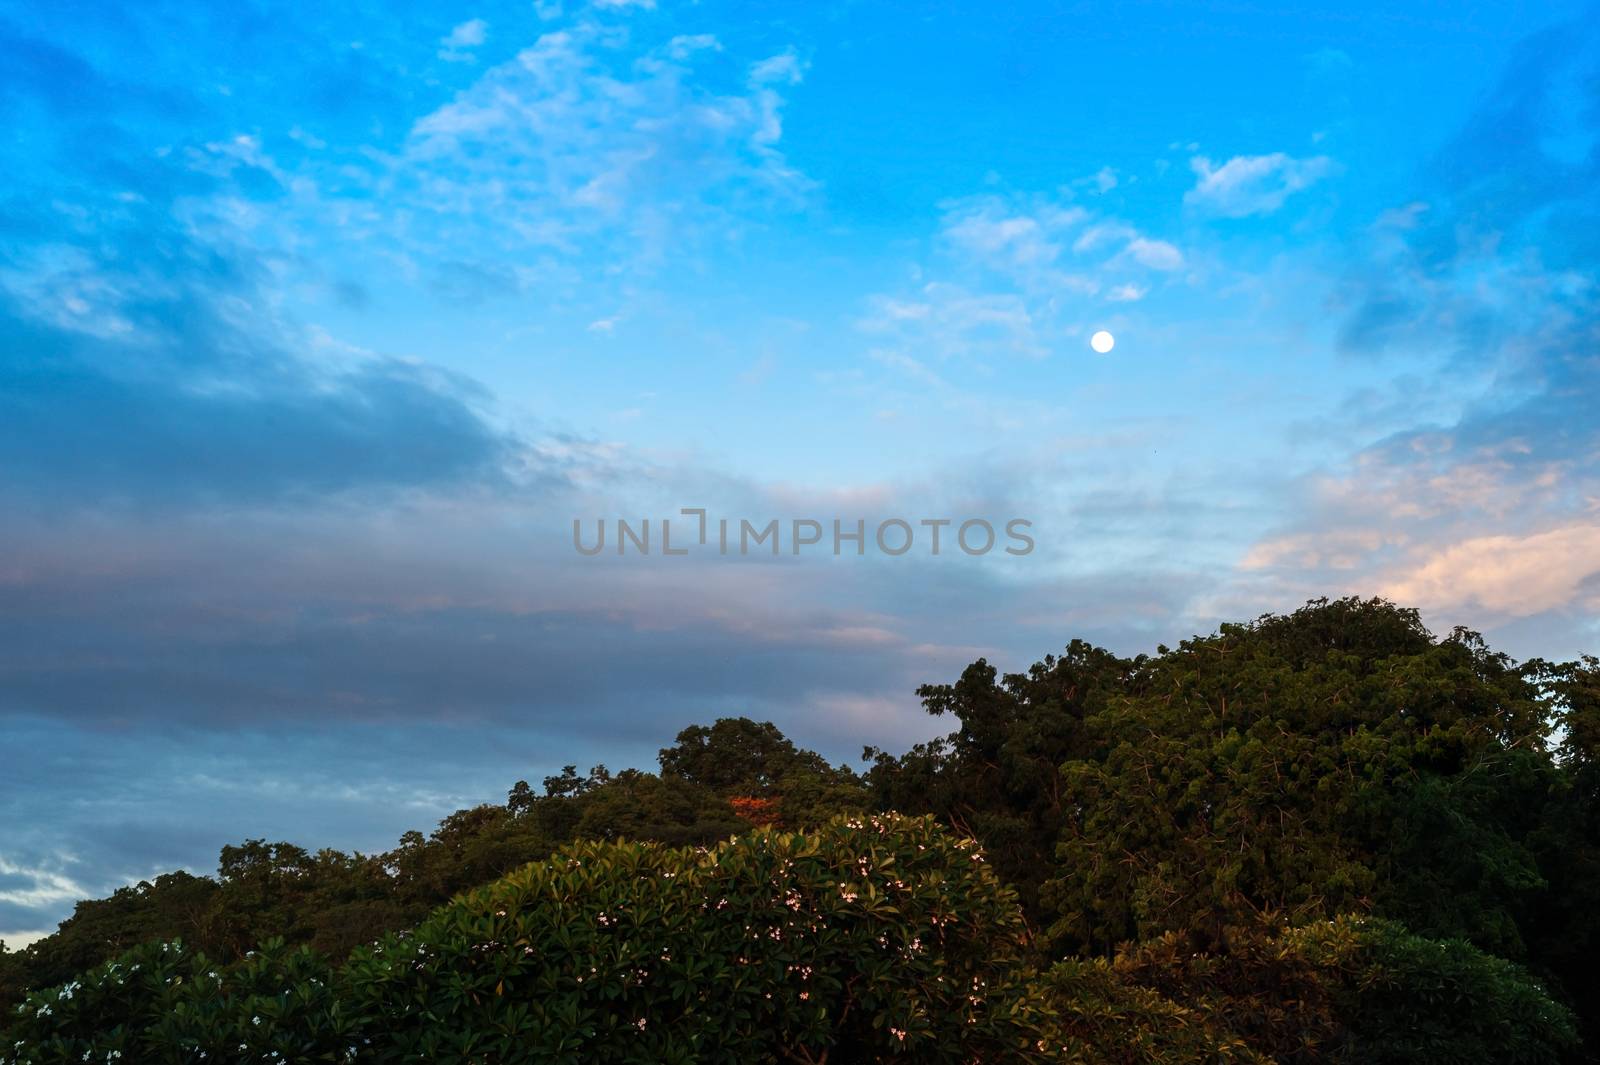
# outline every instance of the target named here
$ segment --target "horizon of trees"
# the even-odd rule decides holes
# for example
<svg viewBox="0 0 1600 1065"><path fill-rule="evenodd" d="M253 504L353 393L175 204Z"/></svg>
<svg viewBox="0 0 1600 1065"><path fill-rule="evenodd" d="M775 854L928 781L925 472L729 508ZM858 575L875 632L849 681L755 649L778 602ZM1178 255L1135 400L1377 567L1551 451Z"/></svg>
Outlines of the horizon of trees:
<svg viewBox="0 0 1600 1065"><path fill-rule="evenodd" d="M684 729L660 755L658 772L565 769L535 789L519 780L504 802L454 812L429 834L407 832L392 851L370 856L253 839L223 848L215 878L176 872L80 904L57 932L21 951L0 952L0 1010L20 1001L26 989L58 985L146 942L179 939L222 965L238 964L258 944L277 939L337 963L386 934L419 925L442 904L582 841L641 841L705 848L764 827L813 831L840 814L922 814L979 843L998 878L1019 900L1022 945L1039 969L1072 965L1074 998L1099 969L1192 1017L1212 1018L1270 1061L1318 1061L1347 1015L1259 1020L1295 997L1277 944L1331 921L1375 920L1393 957L1446 964L1431 944L1459 943L1533 980L1575 1015L1585 1043L1565 1060L1599 1060L1600 982L1592 966L1600 934L1600 661L1514 662L1465 629L1435 638L1411 609L1355 598L1325 600L1127 658L1077 640L1022 673L1003 675L981 658L952 682L918 690L929 713L954 720L950 734L897 755L868 748L862 773L797 747L772 725L735 717ZM1294 1033L1313 1049L1296 1058Z"/></svg>

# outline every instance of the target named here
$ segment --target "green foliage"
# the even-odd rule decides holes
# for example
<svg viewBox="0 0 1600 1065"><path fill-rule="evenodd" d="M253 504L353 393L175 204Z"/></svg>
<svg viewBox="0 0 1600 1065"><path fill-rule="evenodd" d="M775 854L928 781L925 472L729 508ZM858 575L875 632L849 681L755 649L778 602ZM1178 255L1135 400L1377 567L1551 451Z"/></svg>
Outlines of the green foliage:
<svg viewBox="0 0 1600 1065"><path fill-rule="evenodd" d="M1270 1065L1271 1061L1201 1011L1184 1006L1128 979L1105 959L1066 959L1050 969L1033 984L1034 1009L1041 1015L1047 1043L1058 1060L1075 1065L1184 1065L1235 1062L1245 1065Z"/></svg>
<svg viewBox="0 0 1600 1065"><path fill-rule="evenodd" d="M967 668L955 685L928 685L918 690L930 714L955 716L961 727L944 739L917 746L898 759L870 747L863 754L874 763L866 778L878 808L930 814L982 841L1004 880L1016 887L1028 912L1037 914L1040 885L1049 877L1061 828L1072 812L1064 803L1062 763L1090 756L1094 749L1085 722L1105 708L1108 699L1128 684L1137 664L1075 639L1060 658L1048 657L1025 674L1007 675L998 683L996 670L982 659Z"/></svg>
<svg viewBox="0 0 1600 1065"><path fill-rule="evenodd" d="M1478 781L1516 777L1543 748L1550 717L1526 679L1467 635L1433 643L1410 611L1348 600L1221 631L1143 663L1125 692L1084 723L1095 743L1089 753L1062 766L1063 804L1073 811L1056 846L1060 872L1043 890L1059 935L1069 942L1099 947L1172 929L1219 930L1270 910L1313 917L1417 895L1415 855L1420 851L1457 858L1453 866L1431 862L1425 891L1460 890L1480 912L1452 915L1450 931L1480 931L1509 945L1523 896L1542 887L1532 856L1502 818L1518 816L1519 804L1487 800Z"/></svg>
<svg viewBox="0 0 1600 1065"><path fill-rule="evenodd" d="M1336 990L1355 977L1357 929L1348 924L1326 926L1318 951L1308 954L1301 940L1266 922L1246 927L1229 927L1208 946L1197 934L1172 932L1119 950L1111 967L1122 980L1180 1005L1218 1032L1226 1032L1239 1045L1280 1065L1299 1065L1328 1060L1344 1037Z"/></svg>
<svg viewBox="0 0 1600 1065"><path fill-rule="evenodd" d="M1324 600L1129 659L1078 641L1021 674L1002 675L981 659L952 683L919 689L929 713L955 719L955 732L896 757L869 748L866 778L795 746L770 724L734 718L685 729L660 755L660 774L567 767L536 791L520 781L505 802L460 811L381 856L350 855L252 839L224 850L217 878L173 874L80 906L55 936L0 958L0 1007L150 940L181 938L215 959L222 976L266 964L259 1004L288 992L284 967L339 959L401 927L418 931L354 955L330 999L314 993L279 1034L300 1041L299 1060L351 1052L323 1038L361 1032L363 1060L511 1060L509 1047L537 1047L545 1060L863 1060L893 1053L917 1060L1019 1059L1022 1035L1036 1034L1034 1053L1080 1062L1573 1061L1572 1014L1600 1048L1600 660L1514 663L1463 629L1436 639L1413 612L1379 600ZM242 988L200 994L207 984L185 969L186 991L86 989L75 1039L155 1038L157 1016L209 1017L206 1039L233 1023ZM872 809L926 815L979 842L995 876L922 821L860 821ZM985 978L989 992L964 1005L953 978ZM926 936L938 898L965 915ZM820 830L810 837L751 831L751 823ZM252 944L277 937L289 945L242 961ZM1043 970L1024 995L1016 988L1027 966ZM814 983L791 980L800 957Z"/></svg>
<svg viewBox="0 0 1600 1065"><path fill-rule="evenodd" d="M793 829L810 829L840 814L865 812L872 802L860 778L848 768L832 766L817 753L797 748L771 722L757 723L745 718L722 718L709 727L695 725L680 731L673 746L661 750L659 757L663 780L682 780L709 789L723 799L742 798L775 798L781 825Z"/></svg>
<svg viewBox="0 0 1600 1065"><path fill-rule="evenodd" d="M680 731L673 746L660 750L659 761L663 776L695 782L720 794L767 796L779 791L785 778L800 772L824 777L849 771L836 770L817 753L796 748L771 722L758 723L746 718L723 718L708 727L693 725Z"/></svg>
<svg viewBox="0 0 1600 1065"><path fill-rule="evenodd" d="M572 827L573 838L584 840L612 840L629 839L657 841L674 846L709 845L737 833L747 826L734 814L727 801L706 788L690 782L628 770L573 800L578 815Z"/></svg>
<svg viewBox="0 0 1600 1065"><path fill-rule="evenodd" d="M1230 626L1147 657L1124 659L1078 641L1024 673L1002 676L981 660L954 684L921 689L929 713L956 717L958 731L897 758L877 752L868 780L881 806L929 812L979 838L1058 948L1106 954L1120 942L1195 930L1210 940L1269 911L1307 919L1375 907L1436 936L1460 935L1513 956L1525 951L1531 913L1556 891L1540 836L1566 783L1546 737L1588 681L1568 668L1565 693L1489 650L1470 632L1435 641L1412 612L1379 600L1317 601L1290 615Z"/></svg>
<svg viewBox="0 0 1600 1065"><path fill-rule="evenodd" d="M1030 1029L1007 978L1021 952L1021 923L1014 902L970 844L950 837L928 820L881 817L831 823L811 836L758 831L705 852L643 844L581 844L455 901L408 936L392 938L353 959L347 975L359 1010L387 1019L388 1054L374 1060L596 1062L870 1061L902 1053L920 1061L968 1061L979 1055L1019 1060Z"/></svg>
<svg viewBox="0 0 1600 1065"><path fill-rule="evenodd" d="M632 843L581 843L442 907L416 929L360 951L337 973L308 949L287 950L280 943L221 971L176 943L143 946L63 987L29 996L6 1033L2 1065L76 1061L389 1062L493 1063L874 1061L902 1056L920 1062L1033 1059L1038 1037L1018 979L1023 931L1014 898L996 879L973 843L950 836L931 821L887 816L831 823L812 835L758 832L707 850Z"/></svg>
<svg viewBox="0 0 1600 1065"><path fill-rule="evenodd" d="M1036 999L1046 1005L1053 1040L1068 1061L1163 1065L1193 1062L1246 1062L1255 1065L1465 1065L1487 1061L1515 1065L1557 1065L1578 1045L1573 1019L1522 968L1458 940L1438 941L1415 936L1394 922L1347 917L1286 930L1265 924L1229 930L1217 950L1196 950L1192 937L1172 933L1119 951L1115 959L1070 960L1054 966L1036 985Z"/></svg>
<svg viewBox="0 0 1600 1065"><path fill-rule="evenodd" d="M30 995L17 1008L0 1047L0 1063L7 1065L49 1065L72 1062L178 1065L207 1059L250 1065L282 1065L289 1062L347 1062L356 1060L360 1041L353 1022L339 1006L332 972L326 962L307 948L289 949L276 939L231 968L217 965L178 942L151 943L138 947L58 988Z"/></svg>
<svg viewBox="0 0 1600 1065"><path fill-rule="evenodd" d="M1338 987L1339 1013L1348 1032L1338 1060L1363 1065L1452 1065L1456 1063L1495 1062L1504 1065L1558 1065L1579 1043L1573 1015L1552 999L1520 966L1486 953L1461 940L1435 941L1412 935L1394 922L1369 922L1355 939L1355 978ZM1303 950L1326 949L1326 928L1300 933Z"/></svg>
<svg viewBox="0 0 1600 1065"><path fill-rule="evenodd" d="M373 857L324 849L315 853L290 843L254 839L223 847L215 879L177 872L118 891L108 899L83 901L57 932L21 952L0 954L0 1014L29 988L58 985L140 943L180 939L220 962L232 963L258 943L274 938L311 947L335 962L390 931L413 926L437 906L577 840L652 840L674 845L710 845L749 828L734 812L728 798L758 791L775 799L784 826L812 827L841 812L862 812L869 803L856 775L790 743L772 725L741 718L683 730L677 745L662 752L664 771L658 776L629 769L613 775L600 765L582 777L573 766L544 781L544 796L519 781L504 804L486 804L455 812L429 834L407 832L394 850Z"/></svg>
<svg viewBox="0 0 1600 1065"><path fill-rule="evenodd" d="M73 914L57 934L41 940L28 949L9 955L9 996L0 995L0 1011L17 1001L25 987L57 986L138 944L169 938L204 943L214 925L213 904L218 887L215 881L182 872L175 872L116 891L109 899L79 901Z"/></svg>

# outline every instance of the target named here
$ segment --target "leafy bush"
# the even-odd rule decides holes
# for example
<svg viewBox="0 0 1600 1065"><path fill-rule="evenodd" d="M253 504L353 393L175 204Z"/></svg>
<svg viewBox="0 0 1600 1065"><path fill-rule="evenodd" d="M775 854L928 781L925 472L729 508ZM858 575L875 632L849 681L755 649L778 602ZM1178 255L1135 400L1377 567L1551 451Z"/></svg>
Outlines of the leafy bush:
<svg viewBox="0 0 1600 1065"><path fill-rule="evenodd" d="M1232 929L1213 949L1199 950L1191 937L1174 934L1124 948L1113 961L1068 961L1048 972L1037 988L1067 1060L1153 1065L1182 1062L1221 1061L1356 1065L1462 1065L1481 1062L1554 1065L1578 1044L1573 1019L1523 969L1460 941L1436 941L1414 935L1392 922L1346 917L1289 930L1258 926Z"/></svg>
<svg viewBox="0 0 1600 1065"><path fill-rule="evenodd" d="M214 967L203 954L188 951L178 942L153 943L136 948L61 987L30 995L18 1008L0 1046L0 1064L17 1065L75 1062L175 1065L205 1060L283 1065L289 1062L348 1062L356 1060L360 1038L338 1003L333 975L326 962L307 948L288 950L277 940L231 968Z"/></svg>
<svg viewBox="0 0 1600 1065"><path fill-rule="evenodd" d="M811 835L756 832L702 852L643 844L579 844L439 910L411 936L394 937L353 959L346 973L354 1007L385 1024L383 1061L695 1062L872 1061L903 1054L919 1061L1022 1060L1031 1034L1017 987L1008 981L1021 949L1021 921L1012 895L997 882L972 843L946 835L931 820L890 817L834 821Z"/></svg>
<svg viewBox="0 0 1600 1065"><path fill-rule="evenodd" d="M1342 921L1313 926L1292 935L1300 950L1330 967L1345 953L1355 961L1354 976L1337 989L1338 1011L1347 1033L1338 1060L1365 1065L1447 1065L1493 1061L1501 1065L1554 1065L1579 1044L1573 1014L1558 1003L1520 966L1482 951L1459 939L1438 941L1415 936L1391 921ZM1352 950L1340 941L1345 929L1357 927Z"/></svg>
<svg viewBox="0 0 1600 1065"><path fill-rule="evenodd" d="M142 947L61 988L29 996L0 1044L0 1065L66 1062L390 1062L493 1063L872 1061L901 1056L918 1062L1027 1061L1041 1053L1018 975L1023 931L1016 900L997 881L973 843L951 837L929 820L889 817L834 821L811 835L760 832L705 850L630 843L580 844L443 906L411 934L389 936L333 973L310 951L274 946L220 973L176 943Z"/></svg>
<svg viewBox="0 0 1600 1065"><path fill-rule="evenodd" d="M1189 1065L1200 1062L1235 1062L1241 1065L1271 1065L1272 1061L1201 1010L1186 1007L1149 988L1138 985L1103 959L1069 959L1056 964L1033 984L1032 1006L1042 1025L1046 1044L1056 1060L1075 1065Z"/></svg>
<svg viewBox="0 0 1600 1065"><path fill-rule="evenodd" d="M1337 990L1356 976L1356 927L1347 923L1322 926L1321 949L1309 954L1301 940L1270 923L1228 928L1215 944L1206 945L1192 934L1169 933L1118 952L1113 968L1121 978L1180 1004L1217 1030L1225 1032L1279 1065L1321 1062L1339 1044L1345 1032L1338 1015Z"/></svg>

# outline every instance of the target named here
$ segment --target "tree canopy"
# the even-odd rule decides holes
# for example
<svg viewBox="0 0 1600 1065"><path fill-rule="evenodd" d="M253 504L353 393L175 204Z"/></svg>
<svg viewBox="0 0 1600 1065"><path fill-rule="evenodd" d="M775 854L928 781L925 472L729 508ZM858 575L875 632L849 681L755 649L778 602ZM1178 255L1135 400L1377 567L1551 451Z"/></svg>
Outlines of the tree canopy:
<svg viewBox="0 0 1600 1065"><path fill-rule="evenodd" d="M660 754L659 772L564 769L536 790L520 781L504 802L461 811L373 856L250 840L224 848L216 877L173 873L81 905L56 934L21 952L0 952L0 998L59 984L150 941L181 939L223 967L241 965L254 945L275 940L340 965L361 945L427 922L441 904L584 841L709 848L773 830L817 830L841 815L924 815L976 844L1016 904L1017 979L1028 980L1040 1038L1058 1059L1093 1061L1592 1061L1600 1044L1600 987L1591 964L1600 940L1600 662L1511 661L1470 631L1430 634L1416 612L1381 600L1321 600L1128 658L1079 640L1021 673L1003 674L981 658L953 681L919 689L927 711L955 728L898 755L868 748L864 775L795 746L773 724L735 717L685 728Z"/></svg>

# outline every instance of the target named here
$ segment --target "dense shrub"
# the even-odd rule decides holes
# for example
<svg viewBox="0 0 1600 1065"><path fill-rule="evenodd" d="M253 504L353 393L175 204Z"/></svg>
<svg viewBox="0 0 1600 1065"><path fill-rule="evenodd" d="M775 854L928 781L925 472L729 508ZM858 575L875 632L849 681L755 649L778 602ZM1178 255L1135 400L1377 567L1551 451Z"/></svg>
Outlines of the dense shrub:
<svg viewBox="0 0 1600 1065"><path fill-rule="evenodd" d="M1358 972L1356 925L1343 922L1320 925L1319 949L1310 953L1300 938L1268 923L1230 928L1209 948L1197 935L1171 933L1122 949L1112 965L1119 977L1180 1004L1215 1029L1226 1032L1278 1065L1304 1065L1323 1061L1342 1044L1344 1027L1339 1016L1338 989L1352 983Z"/></svg>
<svg viewBox="0 0 1600 1065"><path fill-rule="evenodd" d="M1013 897L999 884L972 843L945 834L932 821L887 817L832 822L812 835L757 832L703 852L642 844L579 845L456 901L406 937L395 937L353 960L346 974L355 1008L386 1021L384 1061L690 1062L869 1061L904 1054L917 1061L1023 1060L1029 1030L1017 990L1006 982L1020 954L1021 923Z"/></svg>
<svg viewBox="0 0 1600 1065"><path fill-rule="evenodd" d="M1508 1065L1554 1065L1578 1045L1572 1017L1521 968L1460 941L1436 941L1413 935L1393 922L1347 917L1283 931L1266 926L1229 929L1218 948L1199 951L1190 937L1173 934L1123 949L1112 962L1065 962L1049 972L1039 986L1072 1060L1154 1065L1187 1061L1275 1062L1279 1065L1465 1065L1487 1061Z"/></svg>
<svg viewBox="0 0 1600 1065"><path fill-rule="evenodd" d="M1271 1065L1272 1061L1203 1010L1187 1007L1136 983L1103 959L1068 959L1057 964L1033 982L1031 1005L1053 1059L1072 1065L1190 1065L1203 1062Z"/></svg>
<svg viewBox="0 0 1600 1065"><path fill-rule="evenodd" d="M277 940L232 967L214 966L203 954L187 951L180 942L152 943L137 948L60 987L30 995L17 1009L0 1045L0 1063L20 1065L78 1062L171 1065L209 1060L244 1063L349 1062L356 1060L361 1039L356 1022L338 1005L336 984L327 963L307 948L287 949Z"/></svg>
<svg viewBox="0 0 1600 1065"><path fill-rule="evenodd" d="M1573 1014L1555 1002L1521 966L1486 953L1461 940L1436 941L1413 935L1391 921L1345 921L1313 926L1293 934L1299 950L1334 972L1351 975L1337 987L1338 1012L1345 1028L1345 1041L1336 1060L1364 1065L1453 1065L1457 1063L1495 1062L1499 1065L1555 1065L1579 1045ZM1343 939L1352 926L1358 929L1348 945Z"/></svg>
<svg viewBox="0 0 1600 1065"><path fill-rule="evenodd" d="M871 1061L900 1056L919 1062L1024 1061L1040 1053L1019 980L1022 924L1013 896L999 884L972 843L947 835L930 820L887 817L833 822L811 835L758 832L706 850L629 843L577 845L444 906L411 934L389 936L333 973L311 952L274 947L220 973L175 943L141 948L60 989L30 996L7 1033L0 1063L26 1065L60 1062L375 1062L501 1063Z"/></svg>

